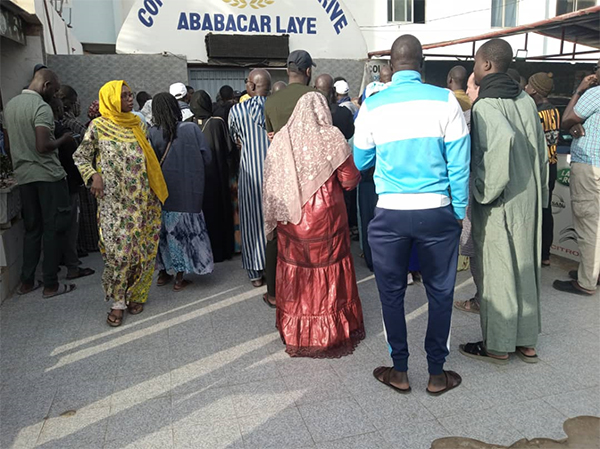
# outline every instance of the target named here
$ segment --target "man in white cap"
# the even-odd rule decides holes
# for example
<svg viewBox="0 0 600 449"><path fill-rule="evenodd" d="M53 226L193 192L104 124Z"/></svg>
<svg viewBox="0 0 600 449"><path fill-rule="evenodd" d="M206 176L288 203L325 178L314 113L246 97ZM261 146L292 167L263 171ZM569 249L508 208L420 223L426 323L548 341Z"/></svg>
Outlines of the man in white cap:
<svg viewBox="0 0 600 449"><path fill-rule="evenodd" d="M179 82L171 85L169 89L170 94L174 96L177 100L182 113L182 121L186 121L194 116L189 106L190 96L188 92L188 89L185 84Z"/></svg>
<svg viewBox="0 0 600 449"><path fill-rule="evenodd" d="M349 85L346 81L342 79L335 82L334 87L337 97L339 105L347 108L351 111L353 115L358 112L358 108L351 100L349 96Z"/></svg>

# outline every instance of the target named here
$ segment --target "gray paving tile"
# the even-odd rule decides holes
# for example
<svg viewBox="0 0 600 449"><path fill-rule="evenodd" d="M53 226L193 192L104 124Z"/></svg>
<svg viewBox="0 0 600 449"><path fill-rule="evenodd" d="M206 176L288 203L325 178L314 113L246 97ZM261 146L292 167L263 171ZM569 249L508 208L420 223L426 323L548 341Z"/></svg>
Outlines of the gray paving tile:
<svg viewBox="0 0 600 449"><path fill-rule="evenodd" d="M423 389L413 391L418 401L423 405L437 418L441 418L464 413L480 410L486 408L486 403L479 397L465 386L461 385L455 389L444 394L442 396L434 397L427 395Z"/></svg>
<svg viewBox="0 0 600 449"><path fill-rule="evenodd" d="M12 427L20 425L23 427L36 424L47 416L51 405L57 391L57 387L47 387L33 384L29 384L24 388L21 386L13 388L3 388L0 403L0 422L3 426Z"/></svg>
<svg viewBox="0 0 600 449"><path fill-rule="evenodd" d="M83 447L92 449L104 447L110 409L107 405L104 407L77 411L74 415L68 416L60 416L49 418L45 423L39 438L37 447L46 449L53 448Z"/></svg>
<svg viewBox="0 0 600 449"><path fill-rule="evenodd" d="M173 417L173 422L192 425L200 425L207 421L224 420L231 420L236 418L232 395L228 387L220 388L216 388L209 388L184 395L176 395L172 397Z"/></svg>
<svg viewBox="0 0 600 449"><path fill-rule="evenodd" d="M117 411L125 410L132 406L143 403L147 401L159 398L170 398L171 390L171 382L170 373L156 375L150 374L140 374L139 376L121 377L117 378L114 384L114 390L110 398L113 413Z"/></svg>
<svg viewBox="0 0 600 449"><path fill-rule="evenodd" d="M540 399L530 401L496 408L496 412L502 419L529 439L536 438L544 438L559 439L567 437L563 430L563 424L567 417Z"/></svg>
<svg viewBox="0 0 600 449"><path fill-rule="evenodd" d="M319 443L316 447L319 449L363 449L367 448L372 449L389 449L395 446L393 446L388 444L378 432L355 436L334 441Z"/></svg>
<svg viewBox="0 0 600 449"><path fill-rule="evenodd" d="M326 401L316 404L308 404L299 406L298 408L315 442L317 443L336 440L347 437L369 433L375 431L375 427L369 423L367 418L357 402L353 399L343 399Z"/></svg>
<svg viewBox="0 0 600 449"><path fill-rule="evenodd" d="M161 430L154 432L150 431L144 435L140 436L135 440L128 435L123 435L119 440L110 441L105 444L104 449L169 449L174 447L174 441L172 428L167 430Z"/></svg>
<svg viewBox="0 0 600 449"><path fill-rule="evenodd" d="M403 395L398 393L387 387L387 391L355 395L355 399L368 416L370 422L379 430L396 426L401 427L409 423L426 422L436 418L411 394Z"/></svg>
<svg viewBox="0 0 600 449"><path fill-rule="evenodd" d="M166 397L149 400L124 408L116 408L111 405L111 414L108 420L108 429L106 441L109 442L121 439L126 435L128 441L136 441L153 432L172 430L172 411L171 398Z"/></svg>
<svg viewBox="0 0 600 449"><path fill-rule="evenodd" d="M43 419L30 424L25 424L9 425L3 422L0 428L0 448L23 449L31 449L35 447L44 424Z"/></svg>
<svg viewBox="0 0 600 449"><path fill-rule="evenodd" d="M381 434L386 441L395 449L430 449L432 442L437 439L450 436L445 428L437 421L430 421L425 423L411 424L400 427L392 427L382 430Z"/></svg>
<svg viewBox="0 0 600 449"><path fill-rule="evenodd" d="M111 399L115 386L115 380L97 380L91 379L60 386L53 400L49 416L56 417L67 411L79 411L97 408L101 408L110 407Z"/></svg>
<svg viewBox="0 0 600 449"><path fill-rule="evenodd" d="M202 425L198 426L174 424L174 447L178 449L244 449L244 444L237 420L230 421L221 421L207 422Z"/></svg>
<svg viewBox="0 0 600 449"><path fill-rule="evenodd" d="M329 367L327 370L319 371L311 374L307 374L300 376L287 376L283 378L288 388L297 398L295 402L299 405L312 402L318 402L331 399L338 399L346 397L351 397L350 391L345 387L336 372Z"/></svg>
<svg viewBox="0 0 600 449"><path fill-rule="evenodd" d="M256 382L240 385L235 385L230 388L234 405L238 418L253 415L259 413L275 413L295 405L295 396L290 392L282 379L276 379L260 382Z"/></svg>
<svg viewBox="0 0 600 449"><path fill-rule="evenodd" d="M561 394L544 397L544 401L549 404L560 412L568 417L585 416L600 416L600 388L595 387L583 390L568 392Z"/></svg>
<svg viewBox="0 0 600 449"><path fill-rule="evenodd" d="M506 422L493 410L485 410L483 411L473 412L440 419L439 421L451 436L463 437L465 436L485 442L489 444L493 444L509 446L523 438L523 435L511 425Z"/></svg>
<svg viewBox="0 0 600 449"><path fill-rule="evenodd" d="M117 376L123 376L128 377L134 375L149 373L156 374L162 374L170 371L168 352L167 346L154 349L137 349L125 347L119 359L119 363L117 371Z"/></svg>
<svg viewBox="0 0 600 449"><path fill-rule="evenodd" d="M246 448L265 448L282 449L303 448L313 446L313 440L297 409L293 407L271 414L259 414L238 419L244 442Z"/></svg>
<svg viewBox="0 0 600 449"><path fill-rule="evenodd" d="M203 359L178 368L171 369L171 382L172 394L179 395L197 391L210 387L227 386L227 372L223 366L221 361L214 358Z"/></svg>

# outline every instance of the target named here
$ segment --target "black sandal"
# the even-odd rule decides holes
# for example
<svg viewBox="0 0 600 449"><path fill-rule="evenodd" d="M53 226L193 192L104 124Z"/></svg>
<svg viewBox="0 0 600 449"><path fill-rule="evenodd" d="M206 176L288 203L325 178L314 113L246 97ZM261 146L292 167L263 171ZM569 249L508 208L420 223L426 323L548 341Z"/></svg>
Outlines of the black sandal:
<svg viewBox="0 0 600 449"><path fill-rule="evenodd" d="M77 274L73 275L67 275L66 278L68 280L72 280L88 276L95 274L95 270L94 270L90 268L79 268Z"/></svg>
<svg viewBox="0 0 600 449"><path fill-rule="evenodd" d="M471 358L478 360L484 361L500 365L507 365L509 362L508 357L503 359L490 356L487 352L484 346L483 341L475 343L468 343L464 345L459 345L459 352L464 355Z"/></svg>
<svg viewBox="0 0 600 449"><path fill-rule="evenodd" d="M427 393L432 396L439 396L461 385L462 381L462 377L457 373L453 371L444 371L443 372L446 378L446 387L439 391L434 392L429 390L429 388L425 388ZM455 383L450 384L452 379Z"/></svg>
<svg viewBox="0 0 600 449"><path fill-rule="evenodd" d="M122 325L124 317L124 312L119 318L115 315L113 315L113 310L117 310L115 308L108 313L107 320L107 322L110 327L118 327ZM113 319L110 318L112 317Z"/></svg>
<svg viewBox="0 0 600 449"><path fill-rule="evenodd" d="M373 375L378 381L391 388L395 391L401 394L408 394L412 390L410 386L406 389L404 389L394 386L390 381L391 374L394 369L393 367L384 367L382 366L377 368L373 371ZM377 374L384 374L381 378Z"/></svg>

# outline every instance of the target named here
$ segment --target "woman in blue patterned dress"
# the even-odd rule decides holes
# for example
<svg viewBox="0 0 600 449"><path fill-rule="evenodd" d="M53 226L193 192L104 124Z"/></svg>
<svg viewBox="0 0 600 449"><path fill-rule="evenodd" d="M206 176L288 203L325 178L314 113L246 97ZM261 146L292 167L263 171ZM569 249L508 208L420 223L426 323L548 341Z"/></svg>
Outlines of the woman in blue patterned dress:
<svg viewBox="0 0 600 449"><path fill-rule="evenodd" d="M162 222L157 260L157 267L160 271L158 279L158 286L167 285L176 275L174 289L179 292L191 282L183 278L184 274L191 273L202 275L213 272L213 254L202 209L205 179L205 167L211 160L210 150L199 127L192 123L183 123L180 109L176 99L168 93L160 93L153 98L152 109L154 126L149 130L149 139L160 162L169 191L169 196L162 209Z"/></svg>

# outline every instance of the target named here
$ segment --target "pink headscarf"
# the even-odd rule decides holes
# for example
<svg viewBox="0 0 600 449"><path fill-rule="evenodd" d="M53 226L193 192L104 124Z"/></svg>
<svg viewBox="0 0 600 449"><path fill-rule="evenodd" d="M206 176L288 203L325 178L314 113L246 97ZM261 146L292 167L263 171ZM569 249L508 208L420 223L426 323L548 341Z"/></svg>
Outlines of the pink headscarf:
<svg viewBox="0 0 600 449"><path fill-rule="evenodd" d="M330 111L326 99L320 92L310 92L300 98L288 123L276 135L268 150L264 168L263 207L266 234L271 233L276 227L278 222L289 222L297 225L302 217L302 207L346 160L351 154L350 148L342 133L333 125Z"/></svg>

